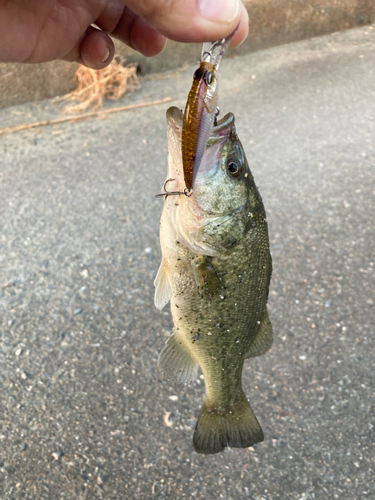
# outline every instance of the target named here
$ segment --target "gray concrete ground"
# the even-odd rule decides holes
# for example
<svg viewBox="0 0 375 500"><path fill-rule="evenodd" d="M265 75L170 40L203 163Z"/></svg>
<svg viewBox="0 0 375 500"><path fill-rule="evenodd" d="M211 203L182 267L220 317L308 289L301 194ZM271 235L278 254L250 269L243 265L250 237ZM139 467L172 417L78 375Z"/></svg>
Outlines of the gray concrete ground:
<svg viewBox="0 0 375 500"><path fill-rule="evenodd" d="M154 198L166 175L165 105L114 115L107 119L61 125L1 137L0 198L0 388L0 489L2 499L249 499L253 500L374 499L374 298L374 177L375 47L373 30L365 28L275 48L222 62L220 109L236 113L237 127L268 212L274 267L269 307L276 342L268 354L246 363L243 384L265 433L265 441L253 449L229 450L218 456L199 456L192 450L191 437L205 388L201 379L180 391L161 379L155 364L172 324L169 312L154 310L152 283L160 261L158 223L163 201ZM183 108L192 78L192 66L178 79L145 82L141 91L122 101L132 103L170 96ZM1 126L56 116L55 104L46 102L14 108L0 114Z"/></svg>

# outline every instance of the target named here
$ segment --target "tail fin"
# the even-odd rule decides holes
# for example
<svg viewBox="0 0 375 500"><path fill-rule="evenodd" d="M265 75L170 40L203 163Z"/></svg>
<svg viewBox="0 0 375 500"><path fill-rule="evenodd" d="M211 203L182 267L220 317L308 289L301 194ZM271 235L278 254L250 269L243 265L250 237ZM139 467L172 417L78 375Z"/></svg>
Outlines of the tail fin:
<svg viewBox="0 0 375 500"><path fill-rule="evenodd" d="M197 422L193 439L194 450L199 453L212 454L223 451L226 446L242 448L250 447L256 443L263 441L264 438L262 430L256 418L244 393L241 401L233 411L212 411L209 409L206 400L203 404Z"/></svg>

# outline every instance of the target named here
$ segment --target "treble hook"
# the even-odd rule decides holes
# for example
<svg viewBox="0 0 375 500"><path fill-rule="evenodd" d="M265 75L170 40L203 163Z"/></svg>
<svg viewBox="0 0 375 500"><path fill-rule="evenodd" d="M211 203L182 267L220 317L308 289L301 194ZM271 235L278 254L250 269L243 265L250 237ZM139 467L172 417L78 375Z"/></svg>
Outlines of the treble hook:
<svg viewBox="0 0 375 500"><path fill-rule="evenodd" d="M176 180L171 178L165 181L163 188L165 192L160 194L155 195L155 197L160 198L158 197L163 197L167 198L168 196L175 195L184 195L188 197L190 197L193 193L192 189L190 192L186 187L185 187L184 191L168 191L167 192L166 187L169 182Z"/></svg>

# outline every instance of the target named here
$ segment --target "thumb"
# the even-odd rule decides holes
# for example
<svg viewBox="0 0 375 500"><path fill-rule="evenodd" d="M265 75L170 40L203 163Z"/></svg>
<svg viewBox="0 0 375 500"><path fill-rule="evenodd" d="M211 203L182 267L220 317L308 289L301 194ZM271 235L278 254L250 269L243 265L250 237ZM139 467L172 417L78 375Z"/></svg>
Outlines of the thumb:
<svg viewBox="0 0 375 500"><path fill-rule="evenodd" d="M168 38L181 42L196 42L213 41L224 37L233 32L240 20L240 25L232 46L238 45L245 39L248 29L248 14L241 0L122 0L131 10L146 20L150 26Z"/></svg>

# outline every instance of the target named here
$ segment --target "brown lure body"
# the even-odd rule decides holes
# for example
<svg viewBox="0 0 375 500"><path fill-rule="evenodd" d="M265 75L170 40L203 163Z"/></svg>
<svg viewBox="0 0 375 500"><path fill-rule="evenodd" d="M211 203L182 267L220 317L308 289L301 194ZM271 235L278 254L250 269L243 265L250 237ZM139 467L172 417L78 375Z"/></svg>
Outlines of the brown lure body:
<svg viewBox="0 0 375 500"><path fill-rule="evenodd" d="M192 86L188 96L183 119L182 144L182 156L185 184L188 190L191 190L195 176L207 144L208 139L214 122L218 98L218 90L216 72L216 66L209 62L203 61L195 72Z"/></svg>
<svg viewBox="0 0 375 500"><path fill-rule="evenodd" d="M182 137L182 158L184 177L186 189L191 192L215 122L219 94L218 93L218 79L217 75L220 62L222 58L235 36L239 25L237 25L236 29L227 37L212 43L204 43L202 49L200 66L195 73L192 87L189 94L183 118Z"/></svg>

